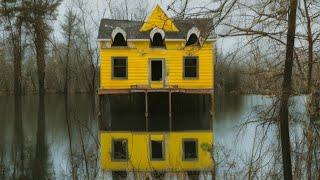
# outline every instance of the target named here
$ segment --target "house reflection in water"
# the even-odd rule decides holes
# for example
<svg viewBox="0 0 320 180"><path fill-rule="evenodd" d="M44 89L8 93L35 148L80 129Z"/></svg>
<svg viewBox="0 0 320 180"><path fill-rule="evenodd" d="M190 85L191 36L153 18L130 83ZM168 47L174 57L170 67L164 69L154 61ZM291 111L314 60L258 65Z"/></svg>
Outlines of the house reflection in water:
<svg viewBox="0 0 320 180"><path fill-rule="evenodd" d="M101 169L106 173L112 174L113 177L126 176L134 178L155 177L162 179L166 177L175 176L183 178L183 176L209 176L214 167L214 163L211 154L213 141L212 126L213 105L214 43L209 31L212 26L212 19L199 19L177 20L169 18L158 5L149 16L146 22L122 20L102 19L100 24L99 35L101 61L99 99L100 99L100 141L101 145L100 154Z"/></svg>

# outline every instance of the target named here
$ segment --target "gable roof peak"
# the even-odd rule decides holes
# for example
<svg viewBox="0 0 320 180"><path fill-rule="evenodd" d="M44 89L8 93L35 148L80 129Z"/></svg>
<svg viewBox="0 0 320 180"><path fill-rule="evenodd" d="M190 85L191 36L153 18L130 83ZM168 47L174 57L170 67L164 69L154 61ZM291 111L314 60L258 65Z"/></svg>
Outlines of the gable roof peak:
<svg viewBox="0 0 320 180"><path fill-rule="evenodd" d="M161 5L156 5L156 6L152 11L140 29L140 32L144 32L152 30L153 28L157 28L162 29L167 32L176 32L180 31L178 29L173 22L167 15L164 11L160 6Z"/></svg>

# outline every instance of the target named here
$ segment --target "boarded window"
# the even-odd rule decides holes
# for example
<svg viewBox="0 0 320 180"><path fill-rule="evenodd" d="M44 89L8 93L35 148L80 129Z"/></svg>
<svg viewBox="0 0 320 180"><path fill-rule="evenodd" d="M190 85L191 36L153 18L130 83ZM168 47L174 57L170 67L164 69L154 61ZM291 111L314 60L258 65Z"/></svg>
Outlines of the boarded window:
<svg viewBox="0 0 320 180"><path fill-rule="evenodd" d="M157 141L151 140L151 159L156 160L163 160L164 158L164 146L163 141Z"/></svg>
<svg viewBox="0 0 320 180"><path fill-rule="evenodd" d="M195 140L184 140L183 143L183 159L186 160L193 160L198 158L197 141Z"/></svg>
<svg viewBox="0 0 320 180"><path fill-rule="evenodd" d="M199 178L200 172L198 171L187 171L188 179L191 180L198 180Z"/></svg>
<svg viewBox="0 0 320 180"><path fill-rule="evenodd" d="M196 57L188 57L184 58L184 77L187 78L197 78L198 76L198 58Z"/></svg>
<svg viewBox="0 0 320 180"><path fill-rule="evenodd" d="M192 33L187 41L186 46L192 45L197 43L198 42L198 38L196 34L193 33L193 35Z"/></svg>
<svg viewBox="0 0 320 180"><path fill-rule="evenodd" d="M153 171L151 175L153 179L158 180L166 179L165 178L165 172L161 171Z"/></svg>
<svg viewBox="0 0 320 180"><path fill-rule="evenodd" d="M164 39L163 39L161 34L159 33L155 33L151 42L151 47L164 47Z"/></svg>
<svg viewBox="0 0 320 180"><path fill-rule="evenodd" d="M112 77L115 78L126 79L127 77L127 58L123 57L114 57L116 58L112 58L112 66L113 64L112 69L113 67L112 72Z"/></svg>
<svg viewBox="0 0 320 180"><path fill-rule="evenodd" d="M113 171L112 174L112 179L115 180L123 180L127 178L127 172L125 171Z"/></svg>
<svg viewBox="0 0 320 180"><path fill-rule="evenodd" d="M118 140L113 140L112 149L112 158L115 160L127 160L128 158L128 144L126 139L116 139Z"/></svg>

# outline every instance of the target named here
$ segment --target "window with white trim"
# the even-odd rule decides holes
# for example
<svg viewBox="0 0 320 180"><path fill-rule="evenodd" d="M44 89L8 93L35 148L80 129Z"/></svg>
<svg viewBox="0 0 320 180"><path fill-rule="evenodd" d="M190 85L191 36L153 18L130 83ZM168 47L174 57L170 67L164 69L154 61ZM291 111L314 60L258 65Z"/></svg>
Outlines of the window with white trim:
<svg viewBox="0 0 320 180"><path fill-rule="evenodd" d="M128 70L127 63L127 57L113 57L112 60L112 78L115 79L127 79L128 75L127 68Z"/></svg>

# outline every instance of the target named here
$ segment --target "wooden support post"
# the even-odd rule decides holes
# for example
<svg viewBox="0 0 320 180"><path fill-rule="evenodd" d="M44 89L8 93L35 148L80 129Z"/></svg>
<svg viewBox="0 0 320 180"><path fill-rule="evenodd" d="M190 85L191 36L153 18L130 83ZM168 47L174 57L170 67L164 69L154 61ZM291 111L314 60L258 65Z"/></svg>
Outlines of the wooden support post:
<svg viewBox="0 0 320 180"><path fill-rule="evenodd" d="M99 94L96 94L95 99L95 114L97 119L99 119L101 112L101 98Z"/></svg>
<svg viewBox="0 0 320 180"><path fill-rule="evenodd" d="M148 112L148 93L149 92L145 91L145 111L146 125L146 130L147 132L149 128L147 127L149 127Z"/></svg>
<svg viewBox="0 0 320 180"><path fill-rule="evenodd" d="M101 129L102 131L102 127L101 127L103 122L102 121L102 114L103 110L102 112L103 104L102 105L103 101L103 96L98 94L97 93L96 106L96 117L98 121L100 131Z"/></svg>
<svg viewBox="0 0 320 180"><path fill-rule="evenodd" d="M110 96L112 95L106 95L106 101L103 103L105 103L104 108L105 106L105 111L108 112L108 117L105 116L106 119L107 117L107 121L105 121L107 124L107 130L110 131L112 127L112 115L111 104L110 100L111 100Z"/></svg>
<svg viewBox="0 0 320 180"><path fill-rule="evenodd" d="M214 112L214 94L213 91L210 95L210 121L209 126L210 124L210 130L214 129L213 128L213 124Z"/></svg>
<svg viewBox="0 0 320 180"><path fill-rule="evenodd" d="M172 94L170 90L169 91L169 131L172 131Z"/></svg>

